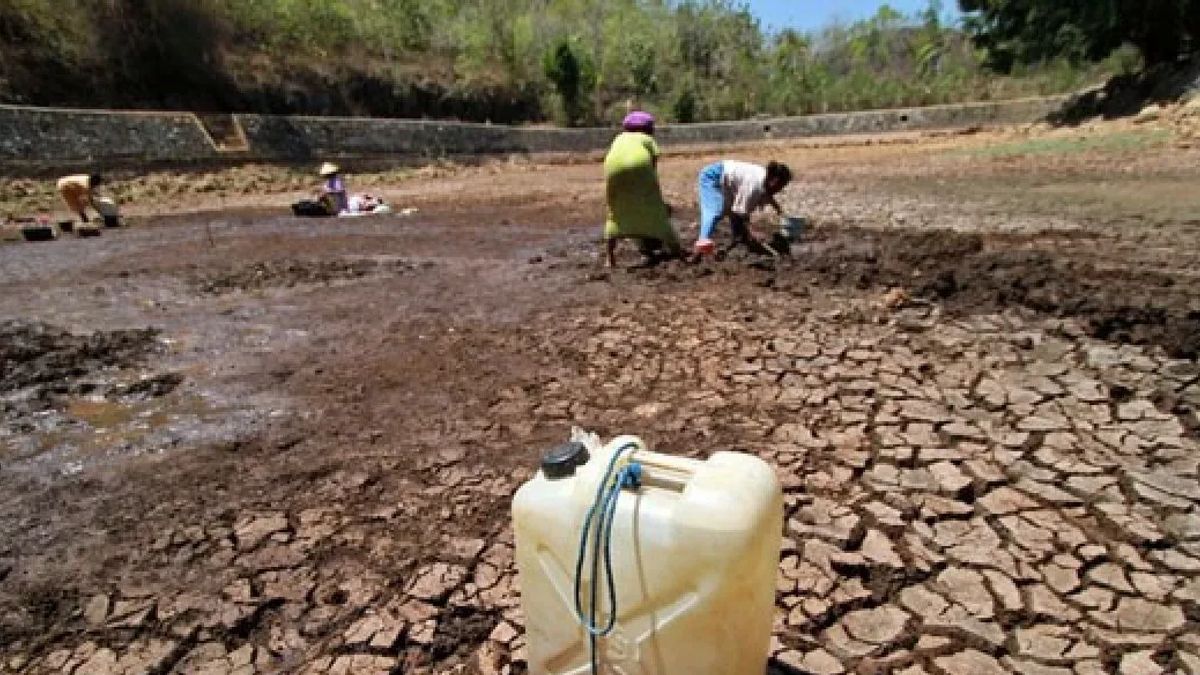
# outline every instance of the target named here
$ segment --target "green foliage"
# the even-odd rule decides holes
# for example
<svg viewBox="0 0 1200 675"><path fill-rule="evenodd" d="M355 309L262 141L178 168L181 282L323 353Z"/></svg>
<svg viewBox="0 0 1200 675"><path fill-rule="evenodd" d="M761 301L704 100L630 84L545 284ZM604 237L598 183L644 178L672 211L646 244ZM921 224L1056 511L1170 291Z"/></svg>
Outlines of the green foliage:
<svg viewBox="0 0 1200 675"><path fill-rule="evenodd" d="M682 87L677 93L672 103L672 111L674 119L678 122L685 123L689 123L697 121L698 117L698 110L696 92L693 84L689 82Z"/></svg>
<svg viewBox="0 0 1200 675"><path fill-rule="evenodd" d="M1171 62L1186 54L1200 50L1200 0L960 0L961 9L970 13L967 24L979 46L987 51L989 66L1003 72L1010 72L1016 64L1038 63L1061 57L1075 63L1100 61L1108 57L1125 43L1135 44L1149 64Z"/></svg>
<svg viewBox="0 0 1200 675"><path fill-rule="evenodd" d="M576 39L564 38L545 54L543 62L543 71L547 79L553 84L562 103L565 120L568 125L573 125L585 120L587 113L588 92L594 86L595 71L590 61L580 48Z"/></svg>
<svg viewBox="0 0 1200 675"><path fill-rule="evenodd" d="M89 37L80 13L64 12L59 0L5 0L0 6L0 43L59 52L68 58L78 57L78 52L87 48Z"/></svg>
<svg viewBox="0 0 1200 675"><path fill-rule="evenodd" d="M656 70L656 61L653 45L646 41L640 40L630 42L628 55L629 63L629 73L632 83L634 93L643 96L653 94L657 91L658 80Z"/></svg>
<svg viewBox="0 0 1200 675"><path fill-rule="evenodd" d="M484 120L494 107L479 101L501 101L509 119L541 120L555 115L567 124L614 123L632 106L660 111L674 121L695 121L951 102L1062 92L1095 82L1106 73L1130 67L1128 52L1096 67L1072 52L1062 59L1012 58L1009 76L998 76L983 67L983 54L995 60L1003 51L998 41L982 53L966 30L943 18L938 0L911 17L885 6L867 20L808 33L789 30L768 33L738 0L71 0L0 0L0 100L66 105L227 106L228 91L258 91L266 83L287 94L238 99L242 108L305 112L332 95L358 98L357 110L378 114L448 114ZM977 7L1059 5L1035 0L968 0ZM1131 0L1062 0L1062 6L1120 4ZM1055 39L1070 44L1073 34L1066 27ZM327 88L298 98L291 91ZM970 26L982 31L982 9Z"/></svg>

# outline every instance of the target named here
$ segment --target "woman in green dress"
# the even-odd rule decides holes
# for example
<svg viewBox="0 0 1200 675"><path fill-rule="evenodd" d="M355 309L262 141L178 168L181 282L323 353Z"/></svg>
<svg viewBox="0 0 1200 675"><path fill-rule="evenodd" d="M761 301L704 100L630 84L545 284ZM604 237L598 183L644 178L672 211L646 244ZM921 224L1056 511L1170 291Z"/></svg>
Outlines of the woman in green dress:
<svg viewBox="0 0 1200 675"><path fill-rule="evenodd" d="M604 163L608 212L604 233L606 244L606 265L611 267L615 266L615 250L619 239L633 239L638 241L640 250L649 258L664 247L671 256L682 256L682 251L678 237L669 221L669 209L662 197L656 167L659 150L654 138L654 118L650 114L638 111L628 114L623 123L623 132L613 141Z"/></svg>

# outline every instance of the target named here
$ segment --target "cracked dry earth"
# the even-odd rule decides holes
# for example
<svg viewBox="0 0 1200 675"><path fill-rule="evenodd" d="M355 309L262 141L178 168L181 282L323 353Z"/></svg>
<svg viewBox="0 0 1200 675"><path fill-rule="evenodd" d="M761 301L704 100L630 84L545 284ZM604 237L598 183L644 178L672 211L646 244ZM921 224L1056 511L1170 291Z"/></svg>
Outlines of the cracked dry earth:
<svg viewBox="0 0 1200 675"><path fill-rule="evenodd" d="M597 204L594 167L537 168L461 196L452 206L423 205L424 220L322 226L258 214L168 217L104 238L103 249L38 250L47 290L38 299L7 295L4 309L79 332L153 326L169 352L74 378L152 377L159 370L185 374L181 386L139 403L175 422L113 454L47 439L1 457L0 673L523 673L525 645L507 507L542 451L580 425L605 435L639 433L657 450L698 457L729 448L754 453L778 468L787 507L771 665L774 673L1200 673L1200 372L1194 353L1196 230L1190 215L1160 214L1138 231L1079 215L1070 203L1049 212L1023 207L1002 183L1108 174L1113 156L969 162L932 141L912 148L787 149L793 162L813 167L815 189L794 195L820 222L790 263L735 258L704 266L598 272L590 239ZM955 201L909 188L913 168L947 182L969 170L989 175L995 193ZM1171 180L1195 166L1195 156L1167 149L1144 159ZM196 398L240 413L234 432L192 412ZM702 157L665 162L667 189L688 184ZM38 394L45 410L68 416L75 385ZM216 221L219 250L208 252L193 223ZM887 203L902 204L905 223L878 211ZM196 279L222 279L220 294L197 288ZM1036 277L1044 281L1037 294L1013 280ZM503 227L478 223L503 210ZM54 288L86 283L87 295ZM30 422L24 436L51 433ZM277 284L258 271L284 270Z"/></svg>

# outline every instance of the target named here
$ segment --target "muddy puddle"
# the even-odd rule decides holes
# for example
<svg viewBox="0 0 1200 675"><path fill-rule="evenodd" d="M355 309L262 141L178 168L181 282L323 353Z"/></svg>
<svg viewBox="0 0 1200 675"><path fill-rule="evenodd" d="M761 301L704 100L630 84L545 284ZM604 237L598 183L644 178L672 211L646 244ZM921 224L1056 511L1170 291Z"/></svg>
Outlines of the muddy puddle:
<svg viewBox="0 0 1200 675"><path fill-rule="evenodd" d="M107 399L94 396L63 401L61 406L45 410L23 420L22 433L14 435L0 435L0 443L8 446L3 460L9 469L42 478L72 476L88 468L143 455L161 453L195 446L237 442L247 427L263 416L238 406L223 404L199 393L134 401L126 399Z"/></svg>
<svg viewBox="0 0 1200 675"><path fill-rule="evenodd" d="M0 462L9 470L43 477L75 475L90 465L193 444L236 440L256 413L217 399L212 393L189 387L184 373L170 369L163 359L165 345L158 329L128 329L78 334L41 322L6 321L0 328L0 433Z"/></svg>

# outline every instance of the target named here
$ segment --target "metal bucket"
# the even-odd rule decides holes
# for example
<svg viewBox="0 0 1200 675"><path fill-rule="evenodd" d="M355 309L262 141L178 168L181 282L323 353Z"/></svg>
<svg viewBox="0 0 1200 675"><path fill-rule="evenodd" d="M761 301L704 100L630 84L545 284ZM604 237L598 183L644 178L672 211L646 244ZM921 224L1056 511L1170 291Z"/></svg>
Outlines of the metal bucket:
<svg viewBox="0 0 1200 675"><path fill-rule="evenodd" d="M783 216L781 219L781 227L780 234L790 242L794 242L799 240L808 226L808 218L801 216Z"/></svg>
<svg viewBox="0 0 1200 675"><path fill-rule="evenodd" d="M104 227L111 228L115 228L121 226L119 208L113 199L106 197L102 197L95 200L95 207L101 216Z"/></svg>

